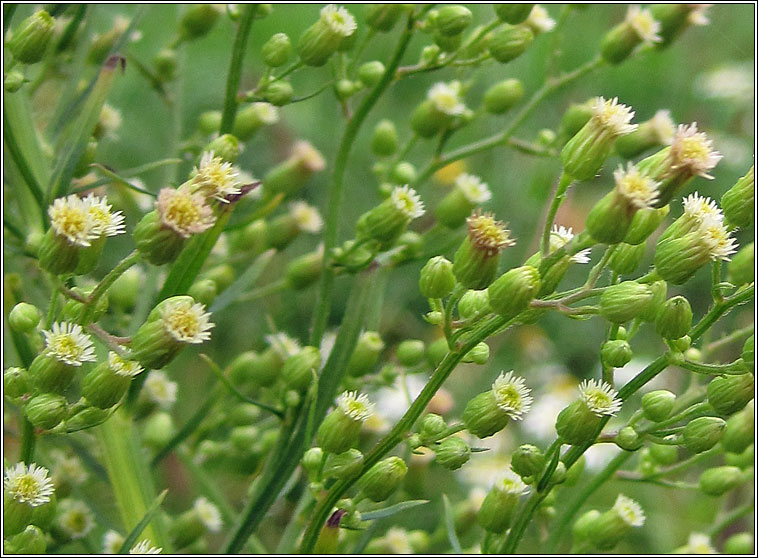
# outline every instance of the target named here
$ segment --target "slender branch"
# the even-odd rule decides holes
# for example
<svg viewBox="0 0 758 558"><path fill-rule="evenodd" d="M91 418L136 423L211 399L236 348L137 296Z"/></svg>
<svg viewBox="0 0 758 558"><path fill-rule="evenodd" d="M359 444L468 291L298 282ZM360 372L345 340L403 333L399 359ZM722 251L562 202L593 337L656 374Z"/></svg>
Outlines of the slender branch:
<svg viewBox="0 0 758 558"><path fill-rule="evenodd" d="M241 79L242 65L250 32L257 8L254 4L243 6L238 28L236 33L227 77L225 98L220 129L221 135L232 131L237 108L237 93Z"/></svg>
<svg viewBox="0 0 758 558"><path fill-rule="evenodd" d="M139 261L140 257L138 250L134 250L113 268L97 285L90 295L87 303L85 303L85 309L79 323L88 324L95 310L97 303L102 296L108 289L122 274Z"/></svg>

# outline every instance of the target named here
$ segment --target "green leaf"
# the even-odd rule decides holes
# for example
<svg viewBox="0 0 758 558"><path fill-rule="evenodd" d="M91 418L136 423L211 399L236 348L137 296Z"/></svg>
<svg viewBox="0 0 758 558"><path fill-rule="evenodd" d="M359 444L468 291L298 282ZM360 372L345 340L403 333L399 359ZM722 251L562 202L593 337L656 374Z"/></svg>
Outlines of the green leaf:
<svg viewBox="0 0 758 558"><path fill-rule="evenodd" d="M429 500L409 500L381 509L362 513L361 517L363 521L369 521L392 516L400 512L422 505L429 503Z"/></svg>
<svg viewBox="0 0 758 558"><path fill-rule="evenodd" d="M449 542L450 542L454 554L462 554L462 549L455 530L454 519L452 508L446 494L442 494L444 512L445 526Z"/></svg>
<svg viewBox="0 0 758 558"><path fill-rule="evenodd" d="M210 307L210 312L217 312L224 309L235 301L238 297L244 293L256 282L271 259L277 250L271 249L259 255L243 273L226 289L216 298Z"/></svg>
<svg viewBox="0 0 758 558"><path fill-rule="evenodd" d="M150 522L153 516L159 509L168 491L166 488L154 501L143 517L127 536L117 554L129 554L130 549L134 546L142 532Z"/></svg>
<svg viewBox="0 0 758 558"><path fill-rule="evenodd" d="M115 182L133 190L150 196L154 198L158 196L156 193L150 191L137 186L129 182L124 178L102 165L97 163L89 165L91 166ZM88 188L92 188L92 184L86 187Z"/></svg>

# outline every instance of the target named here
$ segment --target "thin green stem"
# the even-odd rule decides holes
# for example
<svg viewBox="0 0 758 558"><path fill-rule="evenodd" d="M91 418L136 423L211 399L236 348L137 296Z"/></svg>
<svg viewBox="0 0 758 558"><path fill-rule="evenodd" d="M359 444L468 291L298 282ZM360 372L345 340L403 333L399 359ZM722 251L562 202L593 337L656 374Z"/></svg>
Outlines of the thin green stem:
<svg viewBox="0 0 758 558"><path fill-rule="evenodd" d="M20 456L20 461L28 465L33 462L36 442L35 429L31 422L24 416L22 420L22 434Z"/></svg>
<svg viewBox="0 0 758 558"><path fill-rule="evenodd" d="M754 333L754 323L748 326L734 331L718 340L712 342L703 347L702 352L703 356L705 357L729 344L735 341L739 341Z"/></svg>
<svg viewBox="0 0 758 558"><path fill-rule="evenodd" d="M687 370L700 374L710 375L733 374L743 374L753 372L743 365L742 358L733 362L724 364L717 364L703 363L686 360L679 362L678 366Z"/></svg>
<svg viewBox="0 0 758 558"><path fill-rule="evenodd" d="M220 135L231 133L238 105L237 97L242 71L242 65L252 25L257 9L255 3L242 6L242 12L232 48L232 53L227 77L225 98L220 129Z"/></svg>
<svg viewBox="0 0 758 558"><path fill-rule="evenodd" d="M139 261L140 257L138 250L134 250L113 268L98 284L92 292L87 303L86 302L84 312L80 319L80 323L85 325L89 323L94 312L98 301L108 289L122 274Z"/></svg>
<svg viewBox="0 0 758 558"><path fill-rule="evenodd" d="M754 509L754 502L749 502L732 510L720 520L710 529L709 534L711 537L715 537L736 521L750 514Z"/></svg>

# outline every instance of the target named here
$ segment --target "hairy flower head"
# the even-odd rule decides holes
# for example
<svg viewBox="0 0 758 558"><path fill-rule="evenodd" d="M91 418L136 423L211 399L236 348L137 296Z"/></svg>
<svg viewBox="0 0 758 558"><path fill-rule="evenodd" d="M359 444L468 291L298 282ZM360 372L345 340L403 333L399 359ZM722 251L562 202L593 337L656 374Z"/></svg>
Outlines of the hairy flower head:
<svg viewBox="0 0 758 558"><path fill-rule="evenodd" d="M121 547L125 539L123 535L112 529L106 532L103 538L103 545L102 554L118 554Z"/></svg>
<svg viewBox="0 0 758 558"><path fill-rule="evenodd" d="M217 507L204 497L200 497L193 503L193 508L202 522L209 531L214 532L218 532L222 526L222 522L221 515Z"/></svg>
<svg viewBox="0 0 758 558"><path fill-rule="evenodd" d="M475 246L489 255L493 255L497 254L507 247L514 245L515 241L510 236L510 231L506 228L506 224L495 219L493 213L482 213L479 209L476 212L467 218L468 232L468 236Z"/></svg>
<svg viewBox="0 0 758 558"><path fill-rule="evenodd" d="M326 162L321 153L309 142L301 140L294 143L292 154L293 158L297 159L305 169L312 173L323 171L326 167Z"/></svg>
<svg viewBox="0 0 758 558"><path fill-rule="evenodd" d="M614 172L614 176L617 192L623 196L631 205L639 209L648 208L652 207L658 198L658 191L659 183L639 171L633 163L629 162L626 169L621 166Z"/></svg>
<svg viewBox="0 0 758 558"><path fill-rule="evenodd" d="M527 493L529 490L528 486L524 483L520 476L510 469L508 469L500 475L499 475L493 486L493 489L509 494L520 496Z"/></svg>
<svg viewBox="0 0 758 558"><path fill-rule="evenodd" d="M506 374L501 372L501 373L492 385L492 390L497 406L504 411L514 420L521 420L525 414L530 410L533 399L530 394L530 390L526 386L524 378L516 376L511 371Z"/></svg>
<svg viewBox="0 0 758 558"><path fill-rule="evenodd" d="M403 186L398 186L394 188L390 195L393 205L408 218L413 219L420 217L425 213L424 205L416 191L407 185Z"/></svg>
<svg viewBox="0 0 758 558"><path fill-rule="evenodd" d="M571 227L567 228L563 226L554 225L551 231L549 243L550 253L554 252L570 242L575 236ZM589 262L590 248L578 252L571 257L571 261L575 263L584 264Z"/></svg>
<svg viewBox="0 0 758 558"><path fill-rule="evenodd" d="M5 492L12 498L20 502L27 502L31 507L36 507L49 502L54 490L53 482L48 476L48 470L33 463L27 467L24 463L18 463L15 465L5 469L4 488Z"/></svg>
<svg viewBox="0 0 758 558"><path fill-rule="evenodd" d="M713 4L688 4L690 11L687 18L688 23L695 26L704 26L710 23L708 16L707 11Z"/></svg>
<svg viewBox="0 0 758 558"><path fill-rule="evenodd" d="M595 97L591 103L591 108L593 113L592 120L604 130L614 137L631 133L637 129L637 124L632 124L631 121L635 113L631 108L623 104L619 103L617 98L607 100L602 97Z"/></svg>
<svg viewBox="0 0 758 558"><path fill-rule="evenodd" d="M188 187L181 187L177 189L164 188L158 193L157 208L162 224L170 228L186 239L193 235L201 233L213 226L215 220L211 208L206 204L203 194L193 193Z"/></svg>
<svg viewBox="0 0 758 558"><path fill-rule="evenodd" d="M630 526L635 527L639 527L643 525L645 521L645 515L640 505L635 501L622 494L619 494L612 508L621 519Z"/></svg>
<svg viewBox="0 0 758 558"><path fill-rule="evenodd" d="M194 170L189 183L192 191L201 193L208 198L212 198L227 204L230 197L241 193L238 169L229 162L225 162L221 157L216 157L213 151L203 153L199 164Z"/></svg>
<svg viewBox="0 0 758 558"><path fill-rule="evenodd" d="M144 539L130 549L129 554L135 555L156 554L161 554L162 548L154 547L149 540Z"/></svg>
<svg viewBox="0 0 758 558"><path fill-rule="evenodd" d="M433 85L428 92L427 97L438 111L451 116L457 116L462 114L466 108L461 99L461 86L459 81L454 81L448 84L443 82L439 82Z"/></svg>
<svg viewBox="0 0 758 558"><path fill-rule="evenodd" d="M653 117L648 122L651 126L659 142L664 145L669 145L672 143L676 130L676 126L672 118L669 110L663 109L657 111Z"/></svg>
<svg viewBox="0 0 758 558"><path fill-rule="evenodd" d="M170 301L161 309L160 318L167 332L175 339L180 342L196 344L201 343L210 339L210 330L215 325L209 321L210 313L205 312L205 306L200 303L195 303L183 298L176 300Z"/></svg>
<svg viewBox="0 0 758 558"><path fill-rule="evenodd" d="M730 260L729 256L737 251L737 244L735 239L731 237L730 233L722 221L712 218L707 218L700 226L697 234L701 235L702 240L707 248L711 260Z"/></svg>
<svg viewBox="0 0 758 558"><path fill-rule="evenodd" d="M290 337L284 332L279 332L267 335L264 337L268 344L285 360L289 357L299 352L301 348L299 343L294 339Z"/></svg>
<svg viewBox="0 0 758 558"><path fill-rule="evenodd" d="M345 392L338 397L337 404L341 412L355 421L365 422L373 413L373 405L365 394L357 394L357 392Z"/></svg>
<svg viewBox="0 0 758 558"><path fill-rule="evenodd" d="M701 196L696 192L686 197L683 201L684 215L695 220L696 223L701 224L708 220L715 220L723 223L724 216L722 212L715 201L710 198Z"/></svg>
<svg viewBox="0 0 758 558"><path fill-rule="evenodd" d="M709 179L714 178L707 172L715 167L722 158L721 154L713 149L712 142L705 133L699 131L695 122L689 125L679 125L671 146L670 156L672 170L679 172L684 172L692 176L696 175Z"/></svg>
<svg viewBox="0 0 758 558"><path fill-rule="evenodd" d="M46 346L46 353L57 360L72 366L79 366L86 361L95 361L96 359L93 343L90 337L84 333L80 325L67 322L52 323L51 329L42 331L45 338Z"/></svg>
<svg viewBox="0 0 758 558"><path fill-rule="evenodd" d="M279 120L279 116L278 107L270 103L262 102L256 102L251 105L255 108L255 112L257 116L263 124L269 125L277 123Z"/></svg>
<svg viewBox="0 0 758 558"><path fill-rule="evenodd" d="M354 17L343 7L339 7L333 4L329 4L321 9L320 14L321 21L327 24L334 33L343 37L351 36L357 27Z"/></svg>
<svg viewBox="0 0 758 558"><path fill-rule="evenodd" d="M318 210L312 206L303 201L295 201L290 204L290 213L294 218L298 227L301 231L313 234L319 233L323 226L323 220Z"/></svg>
<svg viewBox="0 0 758 558"><path fill-rule="evenodd" d="M530 27L535 34L538 34L551 31L556 26L556 21L550 17L547 11L541 5L537 4L532 9L525 23L526 25Z"/></svg>
<svg viewBox="0 0 758 558"><path fill-rule="evenodd" d="M111 351L108 356L108 360L109 368L119 376L133 377L141 373L143 369L138 362L124 359L115 352Z"/></svg>
<svg viewBox="0 0 758 558"><path fill-rule="evenodd" d="M145 392L149 398L160 407L165 409L170 407L175 403L178 388L177 383L170 380L165 372L160 370L154 370L150 372L145 380L144 386Z"/></svg>
<svg viewBox="0 0 758 558"><path fill-rule="evenodd" d="M603 381L592 379L590 380L585 380L579 385L580 398L591 411L598 416L611 415L617 414L620 410L623 402L617 398L618 393L608 384Z"/></svg>
<svg viewBox="0 0 758 558"><path fill-rule="evenodd" d="M87 205L82 199L75 195L70 195L64 198L57 198L48 209L51 226L57 235L64 237L73 244L86 247L90 246L90 241L99 237L102 232L97 222L92 218Z"/></svg>
<svg viewBox="0 0 758 558"><path fill-rule="evenodd" d="M60 528L72 539L78 539L83 538L95 527L93 514L83 501L71 499L65 499L59 503L57 522Z"/></svg>
<svg viewBox="0 0 758 558"><path fill-rule="evenodd" d="M655 20L650 11L646 9L642 9L638 6L630 6L626 16L626 21L633 30L640 40L646 43L656 43L662 40L658 33L661 31L661 25L659 21Z"/></svg>
<svg viewBox="0 0 758 558"><path fill-rule="evenodd" d="M115 236L125 232L124 215L119 211L115 212L111 212L111 206L105 196L101 198L91 193L83 200L89 216L100 235Z"/></svg>
<svg viewBox="0 0 758 558"><path fill-rule="evenodd" d="M455 180L455 187L459 189L467 200L474 204L481 204L490 200L492 195L486 182L482 182L480 178L474 175L463 173L458 176Z"/></svg>
<svg viewBox="0 0 758 558"><path fill-rule="evenodd" d="M712 545L710 537L706 534L702 533L694 532L690 534L687 544L679 551L676 553L707 554L716 554L718 553Z"/></svg>

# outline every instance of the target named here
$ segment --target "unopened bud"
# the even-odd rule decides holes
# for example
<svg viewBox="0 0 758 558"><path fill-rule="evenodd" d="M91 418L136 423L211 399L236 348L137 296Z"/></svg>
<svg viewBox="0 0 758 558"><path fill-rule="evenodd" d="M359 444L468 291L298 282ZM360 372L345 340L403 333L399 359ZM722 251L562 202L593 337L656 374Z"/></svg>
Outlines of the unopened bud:
<svg viewBox="0 0 758 558"><path fill-rule="evenodd" d="M453 264L445 258L441 256L435 256L428 261L426 265L422 268L420 275L419 286L421 293L424 297L434 299L444 298L451 293L456 283L455 277L453 273Z"/></svg>
<svg viewBox="0 0 758 558"><path fill-rule="evenodd" d="M8 316L8 321L11 328L18 332L29 333L33 331L39 323L40 319L40 313L36 306L30 304L25 302L20 302L13 307Z"/></svg>
<svg viewBox="0 0 758 558"><path fill-rule="evenodd" d="M462 466L470 459L471 451L469 444L461 438L453 436L442 441L435 448L435 459L438 464L443 467L450 470L457 470Z"/></svg>
<svg viewBox="0 0 758 558"><path fill-rule="evenodd" d="M487 112L494 114L503 114L521 100L524 93L523 86L520 80L516 79L507 79L492 85L485 93L483 100L484 107Z"/></svg>
<svg viewBox="0 0 758 558"><path fill-rule="evenodd" d="M375 128L373 133L371 145L372 152L377 156L388 157L392 155L397 151L398 145L398 140L396 128L392 121L386 119L380 121Z"/></svg>
<svg viewBox="0 0 758 558"><path fill-rule="evenodd" d="M658 444L651 444L649 447L649 453L651 458L657 463L661 465L672 465L678 461L678 450L677 446Z"/></svg>
<svg viewBox="0 0 758 558"><path fill-rule="evenodd" d="M483 290L468 290L461 298L458 304L458 313L461 319L466 320L472 320L491 312L489 301L489 295L487 289Z"/></svg>
<svg viewBox="0 0 758 558"><path fill-rule="evenodd" d="M283 106L289 103L295 93L290 82L285 80L277 80L267 85L262 93L264 99L268 102L275 106Z"/></svg>
<svg viewBox="0 0 758 558"><path fill-rule="evenodd" d="M633 427L628 426L621 429L616 436L614 442L621 448L627 451L635 451L641 448L643 443L642 439Z"/></svg>
<svg viewBox="0 0 758 558"><path fill-rule="evenodd" d="M742 472L738 467L728 466L713 467L706 470L701 474L698 484L701 491L706 494L712 496L720 496L742 484L743 480Z"/></svg>
<svg viewBox="0 0 758 558"><path fill-rule="evenodd" d="M471 11L463 6L457 5L448 5L440 8L435 19L435 25L436 29L440 34L450 37L458 35L464 31L467 26L471 23L473 17Z"/></svg>
<svg viewBox="0 0 758 558"><path fill-rule="evenodd" d="M14 367L10 367L4 371L3 385L4 395L11 400L19 399L30 393L32 389L32 383L28 373L24 368Z"/></svg>
<svg viewBox="0 0 758 558"><path fill-rule="evenodd" d="M509 24L515 25L524 22L529 16L535 4L505 3L502 4L494 4L493 6L498 19Z"/></svg>
<svg viewBox="0 0 758 558"><path fill-rule="evenodd" d="M755 281L755 244L751 242L740 249L732 258L727 267L727 277L732 284L739 286Z"/></svg>
<svg viewBox="0 0 758 558"><path fill-rule="evenodd" d="M177 52L173 49L163 49L153 58L153 64L155 68L157 76L164 81L169 81L173 80L176 74L177 62Z"/></svg>
<svg viewBox="0 0 758 558"><path fill-rule="evenodd" d="M23 84L26 80L22 72L18 70L9 70L4 79L4 90L8 93L13 93L17 91L21 88Z"/></svg>
<svg viewBox="0 0 758 558"><path fill-rule="evenodd" d="M715 410L724 415L730 415L743 409L754 396L755 387L754 384L754 376L750 373L734 375L726 375L715 378L707 386L708 401Z"/></svg>
<svg viewBox="0 0 758 558"><path fill-rule="evenodd" d="M495 31L487 38L487 46L490 53L495 60L502 63L508 63L523 54L534 39L534 34L528 26L524 25L512 25L506 24Z"/></svg>
<svg viewBox="0 0 758 558"><path fill-rule="evenodd" d="M544 454L536 446L529 444L523 444L513 454L511 458L511 469L522 477L535 477L541 473L546 463Z"/></svg>
<svg viewBox="0 0 758 558"><path fill-rule="evenodd" d="M721 439L726 426L726 421L717 417L700 417L689 422L685 427L683 433L683 438L684 444L687 448L695 453L701 453L715 446Z"/></svg>
<svg viewBox="0 0 758 558"><path fill-rule="evenodd" d="M749 555L753 553L755 548L753 535L748 532L732 534L724 543L723 550L725 554L738 555L740 554Z"/></svg>
<svg viewBox="0 0 758 558"><path fill-rule="evenodd" d="M31 423L36 427L45 430L49 430L61 423L64 419L68 412L67 402L65 398L59 395L51 393L44 393L34 397L27 402L24 408L24 413Z"/></svg>
<svg viewBox="0 0 758 558"><path fill-rule="evenodd" d="M4 542L4 553L8 553L7 543L12 549L11 554L34 555L45 554L47 546L47 542L44 531L35 525L28 525L23 531Z"/></svg>
<svg viewBox="0 0 758 558"><path fill-rule="evenodd" d="M627 281L607 287L601 296L600 305L600 314L609 321L613 323L623 323L629 321L645 309L653 298L653 292L649 286L632 281Z"/></svg>
<svg viewBox="0 0 758 558"><path fill-rule="evenodd" d="M361 491L366 497L375 502L380 502L386 500L401 484L407 472L407 466L403 460L397 456L393 456L378 462L365 473L359 481L358 485Z"/></svg>
<svg viewBox="0 0 758 558"><path fill-rule="evenodd" d="M664 207L658 208L643 208L638 210L633 216L625 237L623 242L633 245L643 244L658 227L663 221L670 211L670 206L666 205Z"/></svg>
<svg viewBox="0 0 758 558"><path fill-rule="evenodd" d="M628 342L624 340L619 339L606 341L601 348L601 359L604 366L612 368L620 368L625 366L631 359L633 355L632 350Z"/></svg>
<svg viewBox="0 0 758 558"><path fill-rule="evenodd" d="M556 430L561 439L567 443L573 445L582 445L592 440L601 421L602 417L591 411L583 401L577 400L561 411L556 420Z"/></svg>
<svg viewBox="0 0 758 558"><path fill-rule="evenodd" d="M315 478L322 466L324 453L320 447L314 447L308 449L304 454L301 460L303 466L309 474L309 477Z"/></svg>
<svg viewBox="0 0 758 558"><path fill-rule="evenodd" d="M754 371L755 367L754 354L755 346L755 342L754 335L750 335L746 340L743 346L741 357L745 365L749 371Z"/></svg>
<svg viewBox="0 0 758 558"><path fill-rule="evenodd" d="M14 58L19 62L27 64L33 64L41 60L54 33L54 19L44 10L39 10L21 22L13 34L8 44L9 49Z"/></svg>
<svg viewBox="0 0 758 558"><path fill-rule="evenodd" d="M207 111L200 114L198 121L198 130L205 135L210 135L219 130L222 117L221 111L213 110L215 111Z"/></svg>
<svg viewBox="0 0 758 558"><path fill-rule="evenodd" d="M665 339L672 340L681 338L689 332L692 324L692 311L689 303L687 299L681 296L677 296L666 301L660 309L655 321L656 332Z"/></svg>
<svg viewBox="0 0 758 558"><path fill-rule="evenodd" d="M754 167L751 167L745 176L739 179L736 184L725 193L721 199L721 205L725 218L730 225L736 226L744 229L752 226L754 222L755 198L754 175Z"/></svg>
<svg viewBox="0 0 758 558"><path fill-rule="evenodd" d="M379 333L374 331L367 331L362 333L358 340L354 351L349 360L347 367L347 375L355 377L362 376L372 371L378 361L379 355L384 348L384 343Z"/></svg>
<svg viewBox="0 0 758 558"><path fill-rule="evenodd" d="M403 4L367 4L364 12L367 25L372 29L381 32L387 32L392 29L404 10Z"/></svg>
<svg viewBox="0 0 758 558"><path fill-rule="evenodd" d="M425 345L422 340L408 339L399 344L396 350L395 355L399 363L409 367L417 365L423 361L425 353Z"/></svg>
<svg viewBox="0 0 758 558"><path fill-rule="evenodd" d="M440 415L432 413L428 413L422 420L420 428L420 443L427 442L436 440L438 436L442 435L448 428L446 423Z"/></svg>
<svg viewBox="0 0 758 558"><path fill-rule="evenodd" d="M371 61L361 65L358 70L358 75L361 83L366 87L374 87L382 78L385 72L385 68L383 63L379 61Z"/></svg>
<svg viewBox="0 0 758 558"><path fill-rule="evenodd" d="M299 352L291 356L285 361L281 372L285 385L289 388L299 392L304 392L310 385L320 366L321 358L320 351L315 347L307 346L302 348Z"/></svg>
<svg viewBox="0 0 758 558"><path fill-rule="evenodd" d="M644 417L652 422L660 422L667 419L670 416L674 406L676 398L675 394L667 390L654 390L642 396L641 405Z"/></svg>
<svg viewBox="0 0 758 558"><path fill-rule="evenodd" d="M323 250L319 249L301 256L292 260L287 266L285 273L288 286L294 290L302 290L317 281L321 274L323 257Z"/></svg>
<svg viewBox="0 0 758 558"><path fill-rule="evenodd" d="M627 244L622 242L617 245L608 263L611 270L621 275L628 275L635 271L639 265L645 253L645 244L643 243L636 245Z"/></svg>
<svg viewBox="0 0 758 558"><path fill-rule="evenodd" d="M284 33L275 33L263 46L261 52L262 58L265 64L270 67L279 67L285 64L289 58L292 50L291 46L291 42L288 36Z"/></svg>
<svg viewBox="0 0 758 558"><path fill-rule="evenodd" d="M464 356L462 361L468 363L473 363L481 365L486 364L489 359L490 351L489 346L484 342L480 342L467 353Z"/></svg>
<svg viewBox="0 0 758 558"><path fill-rule="evenodd" d="M749 405L741 411L733 415L727 420L726 429L721 441L722 445L726 451L738 454L743 452L753 443L755 436L755 426L754 422L755 416L753 403Z"/></svg>
<svg viewBox="0 0 758 558"><path fill-rule="evenodd" d="M358 449L350 449L345 452L338 454L330 454L328 457L324 466L323 474L325 478L333 477L339 480L347 480L355 478L361 472L363 465L363 455Z"/></svg>
<svg viewBox="0 0 758 558"><path fill-rule="evenodd" d="M180 29L180 35L183 39L192 40L200 38L210 32L219 16L220 12L212 5L208 4L197 4L192 6L186 11L181 20L179 25Z"/></svg>
<svg viewBox="0 0 758 558"><path fill-rule="evenodd" d="M209 143L204 149L205 152L212 152L224 161L232 163L236 161L241 151L241 147L237 138L231 134L223 134Z"/></svg>
<svg viewBox="0 0 758 558"><path fill-rule="evenodd" d="M508 271L492 283L488 288L489 304L494 312L505 317L512 317L527 309L531 301L537 294L540 288L540 274L533 266L522 266Z"/></svg>

